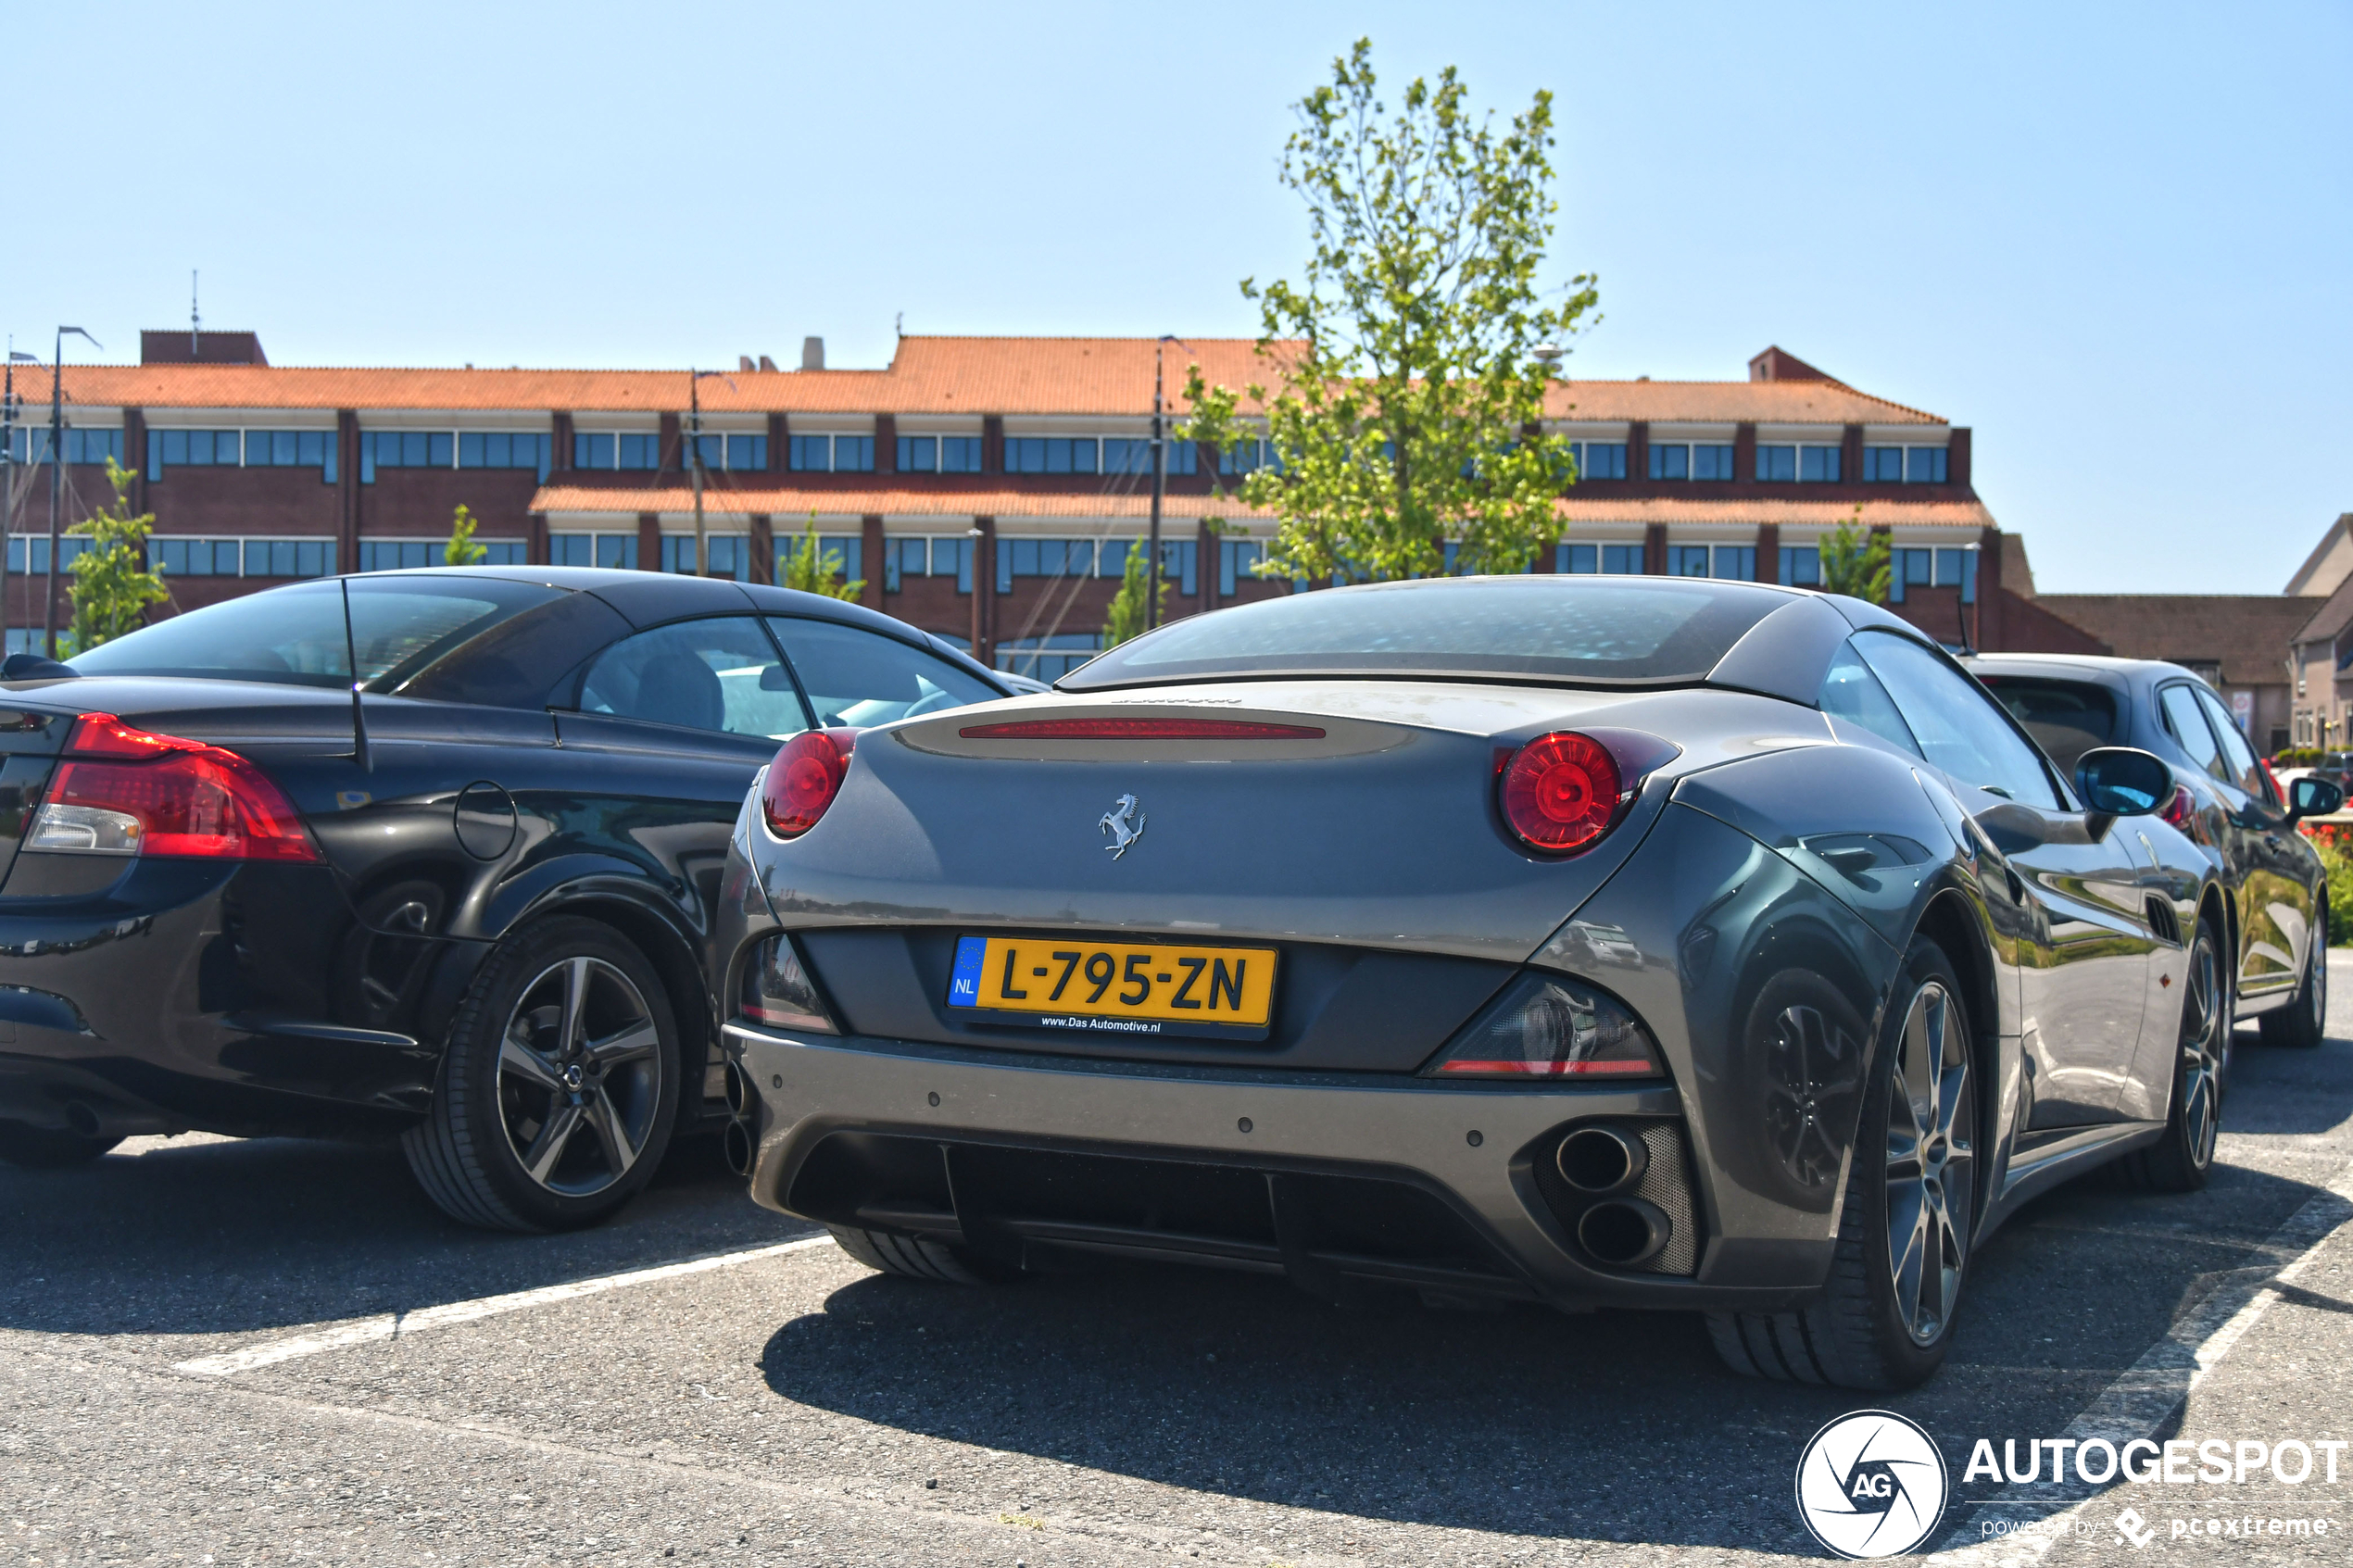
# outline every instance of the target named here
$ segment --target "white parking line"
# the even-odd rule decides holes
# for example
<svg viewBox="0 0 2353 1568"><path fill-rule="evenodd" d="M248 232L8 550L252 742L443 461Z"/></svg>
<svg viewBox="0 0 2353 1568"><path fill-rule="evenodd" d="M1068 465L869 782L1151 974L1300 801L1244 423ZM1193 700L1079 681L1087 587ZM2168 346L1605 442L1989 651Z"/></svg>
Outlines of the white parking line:
<svg viewBox="0 0 2353 1568"><path fill-rule="evenodd" d="M2153 1434L2255 1325L2353 1215L2353 1166L2348 1166L2296 1210L2263 1245L2274 1256L2293 1252L2289 1261L2270 1274L2224 1283L2105 1388L2059 1435L2076 1443L2102 1437L2117 1445ZM1952 1568L1989 1564L2018 1568L2040 1562L2063 1534L2058 1525L2097 1503L2112 1488L2104 1485L2070 1507L2053 1513L2035 1531L1983 1540L1967 1535L1978 1513L1971 1508L1930 1562ZM2012 1487L1995 1498L2000 1503L2024 1500L2029 1494Z"/></svg>
<svg viewBox="0 0 2353 1568"><path fill-rule="evenodd" d="M318 1326L234 1351L175 1363L175 1372L204 1376L226 1376L288 1361L357 1345L408 1336L424 1331L624 1287L736 1266L810 1248L832 1245L832 1236L823 1234L785 1243L713 1255L522 1291Z"/></svg>

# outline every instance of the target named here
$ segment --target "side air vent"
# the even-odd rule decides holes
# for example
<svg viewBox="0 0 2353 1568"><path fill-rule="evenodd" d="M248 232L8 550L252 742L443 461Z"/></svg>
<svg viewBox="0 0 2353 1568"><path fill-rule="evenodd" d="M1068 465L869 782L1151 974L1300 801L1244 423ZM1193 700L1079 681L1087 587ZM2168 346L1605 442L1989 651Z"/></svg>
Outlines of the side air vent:
<svg viewBox="0 0 2353 1568"><path fill-rule="evenodd" d="M2180 929L2175 912L2170 901L2158 896L2151 895L2146 899L2147 922L2152 933L2158 940L2177 947L2182 945Z"/></svg>

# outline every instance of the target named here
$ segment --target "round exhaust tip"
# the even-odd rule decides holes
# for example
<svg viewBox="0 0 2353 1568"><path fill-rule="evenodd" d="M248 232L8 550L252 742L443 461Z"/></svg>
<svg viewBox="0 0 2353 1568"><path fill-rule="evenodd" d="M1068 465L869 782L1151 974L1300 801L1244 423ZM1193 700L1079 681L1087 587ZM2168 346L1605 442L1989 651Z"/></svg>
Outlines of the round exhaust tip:
<svg viewBox="0 0 2353 1568"><path fill-rule="evenodd" d="M1635 1267L1653 1260L1666 1248L1671 1234L1670 1221L1656 1206L1639 1198L1620 1198L1595 1204L1578 1221L1577 1238L1587 1252L1604 1263L1619 1268Z"/></svg>
<svg viewBox="0 0 2353 1568"><path fill-rule="evenodd" d="M731 1060L723 1065L723 1079L724 1100L731 1113L739 1117L747 1113L751 1098L749 1085L738 1065Z"/></svg>
<svg viewBox="0 0 2353 1568"><path fill-rule="evenodd" d="M739 1176L749 1176L754 1161L753 1141L749 1129L742 1120L729 1122L723 1135L723 1150L729 1168Z"/></svg>
<svg viewBox="0 0 2353 1568"><path fill-rule="evenodd" d="M1638 1185L1646 1169L1649 1151L1641 1138L1626 1129L1606 1123L1578 1128L1562 1140L1557 1152L1557 1166L1564 1180L1580 1192L1604 1195Z"/></svg>

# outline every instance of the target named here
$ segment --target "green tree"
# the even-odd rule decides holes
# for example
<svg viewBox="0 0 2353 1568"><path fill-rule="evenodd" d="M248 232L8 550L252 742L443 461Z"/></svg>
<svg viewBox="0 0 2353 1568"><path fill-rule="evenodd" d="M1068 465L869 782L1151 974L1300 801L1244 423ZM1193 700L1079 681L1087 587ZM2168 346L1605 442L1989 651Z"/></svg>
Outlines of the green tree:
<svg viewBox="0 0 2353 1568"><path fill-rule="evenodd" d="M1310 579L1425 577L1443 571L1445 543L1457 543L1461 571L1519 571L1558 535L1554 501L1575 468L1567 441L1541 431L1548 373L1533 348L1567 340L1597 300L1592 275L1576 276L1550 306L1538 282L1554 223L1551 94L1543 91L1500 132L1491 115L1474 116L1454 69L1406 85L1394 114L1378 95L1369 40L1359 40L1324 84L1295 106L1300 124L1285 144L1279 178L1304 200L1313 245L1300 282L1241 283L1262 317L1257 355L1271 375L1240 390L1207 384L1197 365L1188 370L1186 437L1227 447L1261 433L1244 406L1262 417L1277 460L1251 471L1239 486L1243 502L1279 521L1263 575Z"/></svg>
<svg viewBox="0 0 2353 1568"><path fill-rule="evenodd" d="M86 651L144 626L145 607L170 598L160 573L146 568L146 543L154 525L153 514L132 515L129 495L135 476L108 458L106 473L114 492L114 503L68 529L69 533L91 538L91 546L69 563L72 614L69 636L73 653Z"/></svg>
<svg viewBox="0 0 2353 1568"><path fill-rule="evenodd" d="M818 535L814 510L810 513L806 534L789 546L781 559L783 571L779 580L781 586L856 602L863 593L864 579L837 583L835 578L843 571L845 561L841 552L824 547Z"/></svg>
<svg viewBox="0 0 2353 1568"><path fill-rule="evenodd" d="M1146 607L1149 596L1149 548L1143 542L1130 544L1120 586L1109 608L1102 632L1102 646L1106 650L1141 634L1146 629ZM1171 587L1164 575L1160 584L1161 621L1165 621L1165 602Z"/></svg>
<svg viewBox="0 0 2353 1568"><path fill-rule="evenodd" d="M1853 519L1821 539L1819 548L1820 583L1823 591L1850 596L1875 604L1886 604L1890 589L1892 553L1888 533L1864 529L1861 523L1861 506L1857 506Z"/></svg>
<svg viewBox="0 0 2353 1568"><path fill-rule="evenodd" d="M466 505L460 504L454 509L452 532L445 548L446 565L461 566L475 564L486 558L488 552L486 546L475 541L477 523Z"/></svg>

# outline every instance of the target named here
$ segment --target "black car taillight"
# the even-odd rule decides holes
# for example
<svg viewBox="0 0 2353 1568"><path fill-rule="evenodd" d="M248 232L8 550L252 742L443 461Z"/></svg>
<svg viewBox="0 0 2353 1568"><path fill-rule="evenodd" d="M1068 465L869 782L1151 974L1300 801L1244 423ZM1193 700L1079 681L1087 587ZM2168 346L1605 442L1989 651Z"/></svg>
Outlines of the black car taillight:
<svg viewBox="0 0 2353 1568"><path fill-rule="evenodd" d="M106 854L317 862L321 857L286 796L248 760L220 747L134 728L110 713L88 713L79 717L54 781L24 839L28 849Z"/></svg>
<svg viewBox="0 0 2353 1568"><path fill-rule="evenodd" d="M790 936L780 935L763 940L750 951L744 968L737 1005L737 1015L765 1025L824 1034L840 1033L824 1007Z"/></svg>
<svg viewBox="0 0 2353 1568"><path fill-rule="evenodd" d="M1624 1079L1659 1076L1663 1073L1655 1041L1628 1008L1608 995L1563 977L1531 974L1523 977L1466 1030L1425 1072L1430 1075L1451 1077Z"/></svg>
<svg viewBox="0 0 2353 1568"><path fill-rule="evenodd" d="M768 827L779 838L793 838L813 828L838 793L855 746L858 729L846 727L807 731L786 742L773 760L761 785L761 809Z"/></svg>

